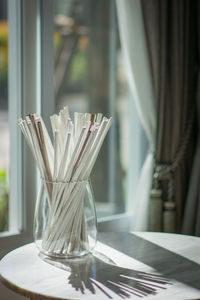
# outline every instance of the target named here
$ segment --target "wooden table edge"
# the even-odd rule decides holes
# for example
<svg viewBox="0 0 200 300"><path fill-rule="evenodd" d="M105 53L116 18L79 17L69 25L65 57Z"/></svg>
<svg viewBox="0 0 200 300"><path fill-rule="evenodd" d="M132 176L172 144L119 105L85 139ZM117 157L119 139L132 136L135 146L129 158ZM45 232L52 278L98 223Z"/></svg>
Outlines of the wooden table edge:
<svg viewBox="0 0 200 300"><path fill-rule="evenodd" d="M0 273L0 282L9 289L17 293L18 294L22 295L26 297L28 297L33 300L40 300L44 299L53 300L73 300L75 299L65 298L53 297L47 296L34 292L34 293L25 289L21 288L16 285L12 283L9 280L5 279ZM77 300L79 300L78 297Z"/></svg>

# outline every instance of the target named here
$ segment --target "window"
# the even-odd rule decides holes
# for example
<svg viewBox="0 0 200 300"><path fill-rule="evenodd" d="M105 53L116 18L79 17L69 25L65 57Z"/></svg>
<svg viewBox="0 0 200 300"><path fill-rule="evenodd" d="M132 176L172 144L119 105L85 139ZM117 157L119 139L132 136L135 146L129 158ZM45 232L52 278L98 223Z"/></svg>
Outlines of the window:
<svg viewBox="0 0 200 300"><path fill-rule="evenodd" d="M25 243L32 241L32 229L34 208L34 204L36 197L35 165L29 151L27 151L27 147L23 142L22 137L17 125L17 120L21 115L25 115L31 111L37 111L37 101L36 92L37 88L36 77L36 71L38 68L36 62L37 52L35 49L38 43L37 38L37 25L38 5L37 1L28 1L12 0L10 1L1 1L6 7L9 30L8 39L8 46L7 89L8 93L7 104L7 112L9 123L9 128L7 125L7 133L9 130L9 137L10 151L5 151L9 161L8 175L9 181L9 199L8 204L9 210L7 227L4 227L4 232L0 232L0 257L12 249ZM2 145L2 136L0 136L1 140Z"/></svg>
<svg viewBox="0 0 200 300"><path fill-rule="evenodd" d="M55 106L57 111L67 104L72 112L101 112L107 116L113 116L114 122L102 148L101 152L94 168L91 178L96 202L97 212L99 218L125 213L126 209L127 189L128 182L127 177L128 162L129 134L129 120L127 117L129 109L128 92L123 66L123 62L120 45L116 12L115 1L94 0L80 1L59 0L53 1L54 17L54 55L55 69L54 73L55 93Z"/></svg>
<svg viewBox="0 0 200 300"><path fill-rule="evenodd" d="M132 202L138 174L141 165L140 148L140 131L131 96L127 87L123 66L123 61L119 37L115 3L115 0L84 0L53 0L36 0L11 0L7 1L1 1L8 9L8 24L4 22L9 27L8 48L8 93L9 97L8 106L8 112L10 139L10 152L9 175L9 213L7 225L3 228L9 232L0 233L0 243L4 243L0 255L24 243L33 240L32 229L34 209L37 191L37 176L35 162L17 127L17 121L19 117L36 111L42 114L45 122L50 131L49 116L67 104L72 112L77 111L103 112L106 116L114 116L114 123L110 132L106 139L92 174L92 181L97 207L97 211L99 222L99 230L127 230L133 215L129 211L129 202ZM136 143L128 137L133 135L134 126ZM129 160L130 152L133 159ZM1 97L3 91L1 86Z"/></svg>
<svg viewBox="0 0 200 300"><path fill-rule="evenodd" d="M16 8L15 3L12 4L12 9L9 8L7 1L1 1L1 10L2 14L1 19L1 31L0 58L1 80L0 78L1 91L0 95L1 99L1 116L0 121L2 126L0 128L1 147L0 160L0 214L1 232L15 233L22 230L22 217L23 213L22 208L22 156L21 138L16 125L17 119L22 110L21 101L21 36L19 31L20 27L20 23L17 17L19 12Z"/></svg>
<svg viewBox="0 0 200 300"><path fill-rule="evenodd" d="M0 232L8 231L9 221L8 213L9 201L9 182L8 178L9 170L9 136L8 113L8 34L7 1L1 1L0 6L0 139L1 143L0 152Z"/></svg>

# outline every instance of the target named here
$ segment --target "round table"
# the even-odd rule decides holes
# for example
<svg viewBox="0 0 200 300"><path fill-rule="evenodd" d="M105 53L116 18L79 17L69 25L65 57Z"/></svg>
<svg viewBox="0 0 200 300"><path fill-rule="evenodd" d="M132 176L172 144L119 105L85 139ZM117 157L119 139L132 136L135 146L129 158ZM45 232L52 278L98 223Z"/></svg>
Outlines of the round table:
<svg viewBox="0 0 200 300"><path fill-rule="evenodd" d="M19 248L6 255L0 262L0 277L2 282L9 288L20 294L24 295L32 299L88 299L86 300L101 299L140 299L141 297L149 299L200 299L200 238L196 237L172 234L147 232L121 233L102 233L98 235L98 242L94 254L85 256L80 259L61 259L53 260L38 253L36 246L32 243Z"/></svg>

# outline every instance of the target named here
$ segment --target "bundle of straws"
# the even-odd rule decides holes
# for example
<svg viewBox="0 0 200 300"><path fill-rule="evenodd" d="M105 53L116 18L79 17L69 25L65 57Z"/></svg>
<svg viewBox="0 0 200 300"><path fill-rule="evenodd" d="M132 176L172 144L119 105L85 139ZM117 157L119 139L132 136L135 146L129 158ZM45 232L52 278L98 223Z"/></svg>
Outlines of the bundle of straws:
<svg viewBox="0 0 200 300"><path fill-rule="evenodd" d="M84 215L84 207L83 201L87 183L105 137L112 123L112 118L105 118L101 113L95 114L74 112L74 123L70 117L67 105L58 114L55 114L50 117L53 134L53 145L44 122L41 116L37 114L27 115L24 120L20 118L18 121L19 126L32 152L42 177L48 200L49 214L46 228L42 243L43 249L47 251L72 255L87 248L88 242L87 230Z"/></svg>

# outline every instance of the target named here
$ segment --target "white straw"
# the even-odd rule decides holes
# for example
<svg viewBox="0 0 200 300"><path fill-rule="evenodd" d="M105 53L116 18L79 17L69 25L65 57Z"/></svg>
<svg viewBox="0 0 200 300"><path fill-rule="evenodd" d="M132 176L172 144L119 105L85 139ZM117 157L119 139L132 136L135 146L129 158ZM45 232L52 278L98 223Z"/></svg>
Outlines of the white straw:
<svg viewBox="0 0 200 300"><path fill-rule="evenodd" d="M56 181L58 171L59 159L58 141L58 136L59 130L55 129L54 132L54 162L53 177L53 181Z"/></svg>

